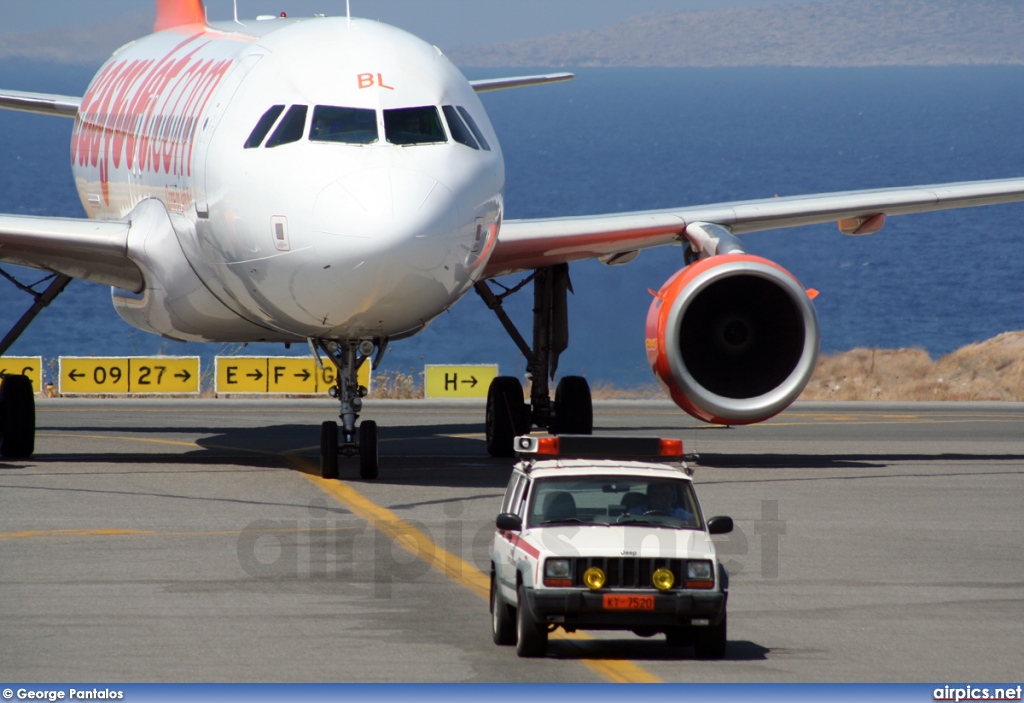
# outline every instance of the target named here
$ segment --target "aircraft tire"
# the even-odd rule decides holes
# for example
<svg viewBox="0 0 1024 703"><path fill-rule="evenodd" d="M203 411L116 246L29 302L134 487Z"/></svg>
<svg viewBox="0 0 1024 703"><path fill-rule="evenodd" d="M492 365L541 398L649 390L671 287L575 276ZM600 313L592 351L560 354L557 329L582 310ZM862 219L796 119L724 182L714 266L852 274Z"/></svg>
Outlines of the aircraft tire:
<svg viewBox="0 0 1024 703"><path fill-rule="evenodd" d="M377 423L373 421L363 421L359 427L359 443L360 477L365 480L372 480L377 478L379 473L378 439L378 430Z"/></svg>
<svg viewBox="0 0 1024 703"><path fill-rule="evenodd" d="M27 459L34 453L34 440L36 427L34 397L31 381L26 375L5 375L0 383L0 438L0 456L11 459Z"/></svg>
<svg viewBox="0 0 1024 703"><path fill-rule="evenodd" d="M525 417L522 386L516 377L500 376L494 379L489 386L486 407L486 441L488 453L494 457L514 457L513 439L520 434L524 434L528 431Z"/></svg>
<svg viewBox="0 0 1024 703"><path fill-rule="evenodd" d="M320 465L321 477L325 479L338 479L338 424L334 421L324 421L321 426Z"/></svg>
<svg viewBox="0 0 1024 703"><path fill-rule="evenodd" d="M555 413L555 420L552 434L568 434L591 435L593 431L593 410L591 392L587 380L581 376L566 376L561 379L556 388L554 405Z"/></svg>

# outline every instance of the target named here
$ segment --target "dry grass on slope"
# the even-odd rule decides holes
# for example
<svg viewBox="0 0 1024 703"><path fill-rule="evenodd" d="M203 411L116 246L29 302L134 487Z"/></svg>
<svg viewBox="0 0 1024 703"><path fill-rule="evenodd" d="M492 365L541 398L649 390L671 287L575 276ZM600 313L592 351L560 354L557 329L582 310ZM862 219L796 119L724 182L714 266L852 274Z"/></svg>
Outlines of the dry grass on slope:
<svg viewBox="0 0 1024 703"><path fill-rule="evenodd" d="M848 352L820 357L812 380L801 396L801 400L970 401L1024 401L1024 331L1005 333L983 342L964 347L933 362L923 349L882 350L858 348Z"/></svg>

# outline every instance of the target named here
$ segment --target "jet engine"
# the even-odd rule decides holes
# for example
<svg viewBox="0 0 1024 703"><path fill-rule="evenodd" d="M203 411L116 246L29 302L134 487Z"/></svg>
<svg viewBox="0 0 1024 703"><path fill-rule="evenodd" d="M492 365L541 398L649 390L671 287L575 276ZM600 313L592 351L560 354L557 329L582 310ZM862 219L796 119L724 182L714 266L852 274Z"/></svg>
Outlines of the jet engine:
<svg viewBox="0 0 1024 703"><path fill-rule="evenodd" d="M679 270L655 295L646 322L646 349L652 369L678 406L701 421L725 424L750 424L765 420L782 411L797 398L811 378L819 346L819 331L816 313L807 292L789 272L772 262L753 255L734 253L708 257Z"/></svg>

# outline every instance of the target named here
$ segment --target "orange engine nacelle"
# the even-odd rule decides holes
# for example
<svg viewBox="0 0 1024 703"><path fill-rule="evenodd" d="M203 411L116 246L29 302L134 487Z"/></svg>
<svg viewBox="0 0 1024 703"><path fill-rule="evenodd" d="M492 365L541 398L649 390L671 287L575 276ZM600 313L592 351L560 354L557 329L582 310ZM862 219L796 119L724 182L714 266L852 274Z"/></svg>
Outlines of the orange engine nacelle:
<svg viewBox="0 0 1024 703"><path fill-rule="evenodd" d="M699 420L724 424L749 424L768 419L786 408L797 398L811 378L820 344L817 317L807 292L789 272L769 260L746 254L725 254L704 259L678 271L655 295L646 322L646 350L652 369L678 406Z"/></svg>

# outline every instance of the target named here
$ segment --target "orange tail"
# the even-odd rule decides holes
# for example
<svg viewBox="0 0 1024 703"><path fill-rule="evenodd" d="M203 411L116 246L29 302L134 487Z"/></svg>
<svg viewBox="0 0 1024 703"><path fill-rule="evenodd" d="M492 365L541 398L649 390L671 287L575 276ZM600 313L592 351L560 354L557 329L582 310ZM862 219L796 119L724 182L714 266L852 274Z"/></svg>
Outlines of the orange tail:
<svg viewBox="0 0 1024 703"><path fill-rule="evenodd" d="M193 24L204 24L206 20L205 11L201 0L156 0L156 19L154 28L157 32L179 26Z"/></svg>

